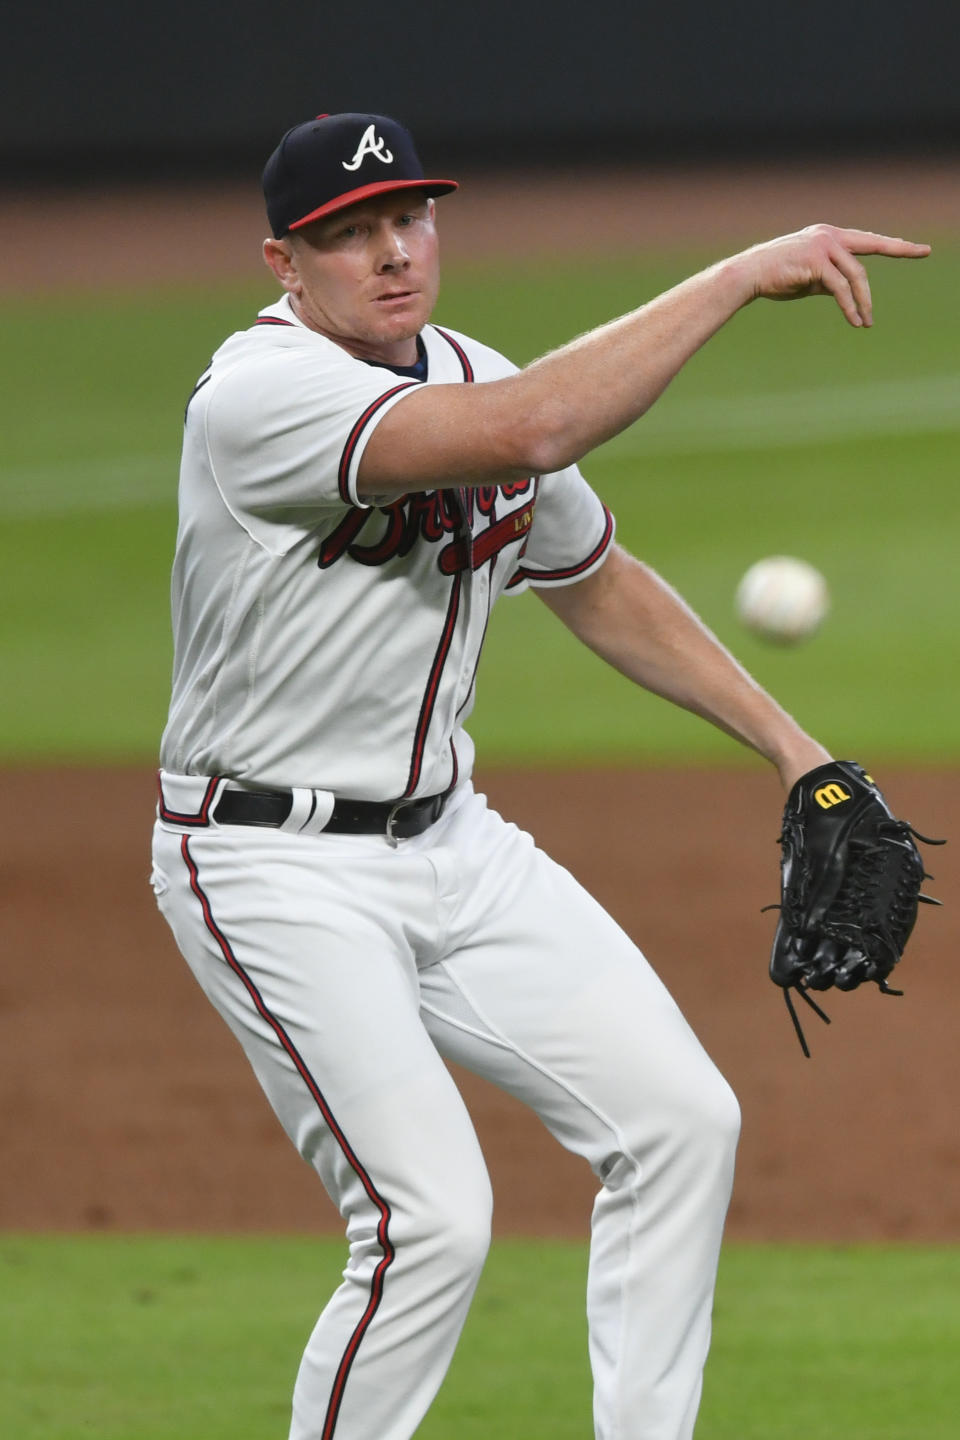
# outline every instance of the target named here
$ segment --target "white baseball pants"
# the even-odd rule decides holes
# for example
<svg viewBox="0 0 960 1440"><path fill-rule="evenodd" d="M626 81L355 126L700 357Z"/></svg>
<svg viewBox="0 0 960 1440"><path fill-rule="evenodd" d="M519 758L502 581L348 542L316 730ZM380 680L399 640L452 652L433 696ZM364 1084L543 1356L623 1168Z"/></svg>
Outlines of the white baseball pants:
<svg viewBox="0 0 960 1440"><path fill-rule="evenodd" d="M436 824L419 837L392 843L378 836L306 835L234 826L157 824L153 881L159 905L199 983L235 1033L289 1138L317 1172L347 1223L349 1267L307 1342L295 1388L290 1440L409 1440L436 1394L453 1354L488 1248L492 1193L471 1120L441 1055L487 1078L529 1105L564 1146L585 1158L601 1183L593 1213L587 1303L598 1440L690 1440L709 1342L714 1281L739 1129L738 1103L635 944L573 878L465 785ZM197 811L207 782L197 779Z"/></svg>

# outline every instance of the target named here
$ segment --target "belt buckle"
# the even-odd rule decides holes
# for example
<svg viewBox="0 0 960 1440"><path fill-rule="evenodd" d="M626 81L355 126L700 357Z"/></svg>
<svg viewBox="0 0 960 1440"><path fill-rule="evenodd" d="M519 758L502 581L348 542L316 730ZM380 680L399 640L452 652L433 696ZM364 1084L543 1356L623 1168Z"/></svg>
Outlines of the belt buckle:
<svg viewBox="0 0 960 1440"><path fill-rule="evenodd" d="M407 809L416 809L428 803L425 799L420 800L412 798L408 798L398 801L393 805L388 814L385 827L386 837L391 844L397 845L401 837L396 834L394 827L399 815ZM443 809L443 798L435 795L432 799L432 814L429 823L434 823Z"/></svg>
<svg viewBox="0 0 960 1440"><path fill-rule="evenodd" d="M387 817L385 829L386 837L389 843L395 846L398 844L399 838L395 833L393 827L399 812L411 803L410 802L401 800L394 804L390 810Z"/></svg>

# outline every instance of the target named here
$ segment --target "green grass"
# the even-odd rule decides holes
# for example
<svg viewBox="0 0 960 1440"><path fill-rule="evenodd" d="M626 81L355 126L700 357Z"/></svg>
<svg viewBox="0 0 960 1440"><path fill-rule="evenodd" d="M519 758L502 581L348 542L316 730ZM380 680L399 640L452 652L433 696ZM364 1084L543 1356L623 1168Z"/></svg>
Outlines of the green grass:
<svg viewBox="0 0 960 1440"><path fill-rule="evenodd" d="M960 512L956 479L960 393L952 320L941 299L960 285L960 252L946 251L919 265L872 264L878 327L871 333L851 332L828 301L756 306L733 320L691 363L647 419L585 463L588 476L618 516L620 539L666 574L759 678L831 746L878 761L889 757L939 761L960 758L955 655L960 576L953 554ZM5 349L0 414L6 444L0 468L0 653L6 702L0 713L0 763L32 759L153 760L164 717L169 677L168 574L175 530L174 499L182 403L213 347L270 296L262 285L0 303ZM494 617L471 728L485 762L512 760L656 762L739 761L740 749L708 727L635 690L578 647L533 596L505 601ZM448 276L437 319L482 336L521 361L640 302L711 256L528 269L481 267ZM798 553L826 571L835 605L822 634L796 651L773 650L741 632L731 613L732 595L741 572L759 555Z"/></svg>
<svg viewBox="0 0 960 1440"><path fill-rule="evenodd" d="M0 1435L36 1440L282 1440L299 1353L327 1293L336 1285L345 1256L339 1241L300 1239L6 1237L0 1243ZM722 1262L711 1357L697 1440L954 1440L960 1405L960 1250L941 1248L730 1247ZM448 1380L418 1435L418 1440L583 1440L592 1430L582 1297L586 1262L584 1246L566 1242L500 1241L495 1245Z"/></svg>
<svg viewBox="0 0 960 1440"><path fill-rule="evenodd" d="M751 671L807 726L838 752L933 760L960 755L956 713L960 687L953 662L960 602L960 572L954 560L960 500L953 472L958 438L939 434L704 457L651 457L644 467L642 500L630 464L608 461L601 490L618 517L618 537L671 581ZM540 603L509 600L494 615L474 730L481 752L561 761L572 747L599 761L712 759L727 762L743 757L739 747L718 732L630 686L562 632ZM739 577L754 559L769 553L800 554L828 575L834 609L822 632L796 649L771 646L745 633L734 617L732 599ZM543 706L533 725L499 699L503 691L517 695L519 706ZM869 475L870 499L862 486L843 477Z"/></svg>

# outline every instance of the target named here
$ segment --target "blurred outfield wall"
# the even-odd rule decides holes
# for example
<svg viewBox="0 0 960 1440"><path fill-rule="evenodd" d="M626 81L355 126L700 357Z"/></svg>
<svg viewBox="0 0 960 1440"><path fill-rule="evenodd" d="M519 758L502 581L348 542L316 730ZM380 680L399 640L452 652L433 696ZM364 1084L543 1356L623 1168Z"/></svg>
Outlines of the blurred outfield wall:
<svg viewBox="0 0 960 1440"><path fill-rule="evenodd" d="M956 0L874 0L868 8L851 0L809 0L801 7L739 0L677 0L667 7L636 0L595 0L588 6L568 0L488 0L473 6L430 0L402 8L382 0L290 0L280 11L253 0L148 0L134 7L119 0L93 0L84 6L52 0L43 6L9 7L0 52L0 173L12 181L46 173L83 175L124 169L147 175L154 164L181 169L260 162L284 127L320 110L371 109L397 114L429 144L434 162L476 158L496 164L518 160L647 159L653 154L778 147L829 155L838 148L956 144L960 139L960 28Z"/></svg>

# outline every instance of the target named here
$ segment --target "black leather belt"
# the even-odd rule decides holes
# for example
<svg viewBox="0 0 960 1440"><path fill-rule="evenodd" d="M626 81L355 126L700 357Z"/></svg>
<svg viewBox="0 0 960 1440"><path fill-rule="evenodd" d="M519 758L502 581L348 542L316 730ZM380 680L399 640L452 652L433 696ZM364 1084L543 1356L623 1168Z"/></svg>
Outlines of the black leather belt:
<svg viewBox="0 0 960 1440"><path fill-rule="evenodd" d="M387 802L337 799L323 833L382 834L391 838L409 838L423 832L440 817L447 802L445 794L418 799ZM280 828L291 813L293 798L290 792L233 790L225 789L212 814L217 824Z"/></svg>

